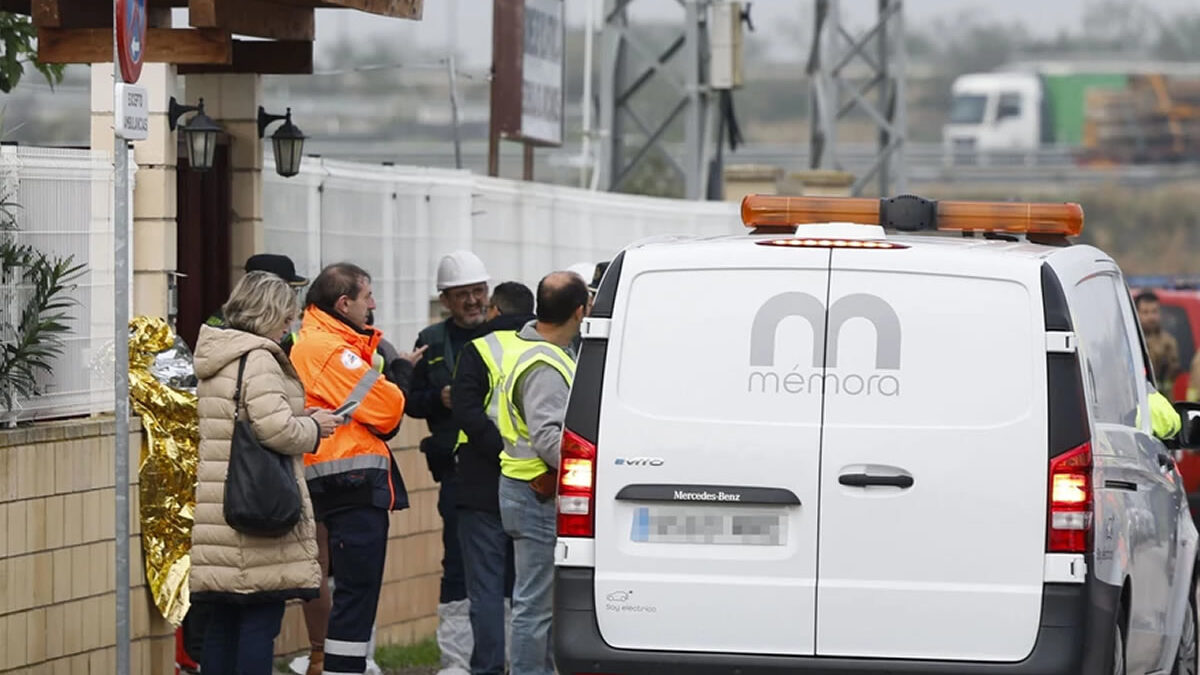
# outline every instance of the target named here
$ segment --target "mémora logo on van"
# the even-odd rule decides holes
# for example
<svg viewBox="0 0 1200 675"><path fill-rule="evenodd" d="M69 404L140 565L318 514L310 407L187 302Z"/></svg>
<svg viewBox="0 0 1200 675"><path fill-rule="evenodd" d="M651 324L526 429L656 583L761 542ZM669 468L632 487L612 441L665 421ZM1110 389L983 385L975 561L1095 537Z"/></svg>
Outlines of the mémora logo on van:
<svg viewBox="0 0 1200 675"><path fill-rule="evenodd" d="M868 294L852 294L836 300L828 310L829 324L826 332L826 309L824 303L811 294L800 292L785 292L771 298L764 303L755 316L750 339L750 369L747 391L753 394L820 394L823 390L833 395L894 397L900 395L901 325L895 310L884 299ZM855 318L865 319L873 325L876 336L875 371L864 373L846 373L838 370L839 336L846 322ZM775 365L776 337L780 323L791 316L805 319L812 329L814 348L811 369L797 363L793 369L779 368ZM830 353L825 353L826 340Z"/></svg>

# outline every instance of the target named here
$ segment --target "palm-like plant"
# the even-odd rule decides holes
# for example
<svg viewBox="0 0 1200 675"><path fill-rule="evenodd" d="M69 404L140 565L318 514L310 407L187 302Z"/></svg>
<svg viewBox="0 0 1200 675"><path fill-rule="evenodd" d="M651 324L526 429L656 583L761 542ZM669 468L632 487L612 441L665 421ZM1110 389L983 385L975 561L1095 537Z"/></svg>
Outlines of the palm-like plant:
<svg viewBox="0 0 1200 675"><path fill-rule="evenodd" d="M70 331L68 309L77 303L66 294L75 288L75 283L85 270L85 265L75 264L73 256L57 257L45 254L31 245L18 243L15 235L16 223L13 211L20 206L7 197L0 199L0 283L7 298L0 297L0 409L11 412L19 401L39 395L37 375L52 373L54 360L63 353L65 346L63 336ZM24 306L12 311L22 295L26 296Z"/></svg>

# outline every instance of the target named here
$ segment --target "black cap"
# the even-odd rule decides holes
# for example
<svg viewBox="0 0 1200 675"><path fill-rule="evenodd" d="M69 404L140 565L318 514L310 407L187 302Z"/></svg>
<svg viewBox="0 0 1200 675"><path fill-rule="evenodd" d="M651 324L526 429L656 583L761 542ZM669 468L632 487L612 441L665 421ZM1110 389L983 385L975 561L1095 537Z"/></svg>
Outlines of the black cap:
<svg viewBox="0 0 1200 675"><path fill-rule="evenodd" d="M589 289L592 293L597 292L603 277L611 261L600 261L595 266L593 278L589 284Z"/></svg>
<svg viewBox="0 0 1200 675"><path fill-rule="evenodd" d="M304 277L297 275L293 261L287 256L275 254L258 254L251 256L245 263L245 272L258 271L263 271L275 274L294 286L302 286L307 284L308 280Z"/></svg>

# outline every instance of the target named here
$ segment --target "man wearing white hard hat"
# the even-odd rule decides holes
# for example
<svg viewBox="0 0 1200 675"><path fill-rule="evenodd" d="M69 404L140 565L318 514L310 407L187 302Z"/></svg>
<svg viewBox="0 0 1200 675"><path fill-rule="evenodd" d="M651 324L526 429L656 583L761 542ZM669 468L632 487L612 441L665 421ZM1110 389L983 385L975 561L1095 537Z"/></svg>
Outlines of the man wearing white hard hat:
<svg viewBox="0 0 1200 675"><path fill-rule="evenodd" d="M438 264L436 285L442 305L450 315L447 319L429 326L420 333L416 342L417 347L428 346L426 357L414 371L406 413L410 416L426 420L431 435L423 439L420 446L434 479L440 483L438 509L443 521L444 558L438 610L439 620L437 636L442 655L440 675L468 674L473 642L462 553L457 531L457 487L454 452L459 430L452 419L450 389L457 358L478 327L486 320L489 275L481 259L470 251L460 250L445 255Z"/></svg>

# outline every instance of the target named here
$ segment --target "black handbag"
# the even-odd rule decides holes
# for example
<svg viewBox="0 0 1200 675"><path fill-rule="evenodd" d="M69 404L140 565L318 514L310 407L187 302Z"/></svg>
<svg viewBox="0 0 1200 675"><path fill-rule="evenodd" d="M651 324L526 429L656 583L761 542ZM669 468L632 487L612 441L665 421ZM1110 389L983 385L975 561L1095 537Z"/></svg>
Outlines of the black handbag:
<svg viewBox="0 0 1200 675"><path fill-rule="evenodd" d="M302 506L298 484L294 474L292 458L270 450L259 442L248 419L243 419L242 410L246 408L242 395L243 376L247 355L243 355L240 360L234 397L235 409L234 427L224 493L224 516L228 525L239 532L260 537L279 537L289 532L300 519Z"/></svg>

